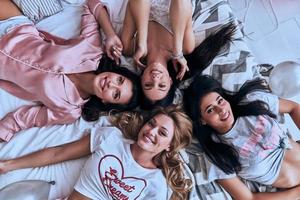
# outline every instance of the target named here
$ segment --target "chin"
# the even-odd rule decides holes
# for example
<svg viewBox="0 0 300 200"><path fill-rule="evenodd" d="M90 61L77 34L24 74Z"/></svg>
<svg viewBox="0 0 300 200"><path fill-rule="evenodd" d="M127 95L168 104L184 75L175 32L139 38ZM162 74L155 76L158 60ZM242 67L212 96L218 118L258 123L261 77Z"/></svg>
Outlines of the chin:
<svg viewBox="0 0 300 200"><path fill-rule="evenodd" d="M143 141L142 141L138 143L138 145L142 150L146 151L150 151L153 147L153 145L149 143L147 143Z"/></svg>

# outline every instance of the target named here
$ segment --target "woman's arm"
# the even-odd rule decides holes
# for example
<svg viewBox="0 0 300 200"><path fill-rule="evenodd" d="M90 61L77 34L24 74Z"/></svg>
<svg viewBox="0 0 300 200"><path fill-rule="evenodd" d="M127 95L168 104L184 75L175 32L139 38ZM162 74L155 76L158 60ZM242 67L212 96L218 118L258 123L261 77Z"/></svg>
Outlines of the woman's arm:
<svg viewBox="0 0 300 200"><path fill-rule="evenodd" d="M27 168L40 167L65 161L70 160L77 159L90 154L90 133L79 140L74 142L54 147L47 148L15 159L0 161L0 174L3 173L14 170L19 169Z"/></svg>
<svg viewBox="0 0 300 200"><path fill-rule="evenodd" d="M288 200L296 200L300 198L300 186L294 187L294 188L283 191L277 192L260 192L254 193L249 190L246 186L238 177L233 177L235 178L226 179L222 179L218 180L218 183L236 200Z"/></svg>
<svg viewBox="0 0 300 200"><path fill-rule="evenodd" d="M0 120L0 139L7 142L10 141L13 136L18 132L22 130L25 130L32 127L42 127L48 125L65 124L72 123L80 117L81 109L79 108L74 108L73 110L70 108L66 109L66 107L73 107L69 105L63 105L61 107L66 106L63 112L55 111L49 108L44 105L25 105L18 108L14 111L7 114Z"/></svg>
<svg viewBox="0 0 300 200"><path fill-rule="evenodd" d="M121 57L123 47L122 43L120 39L115 32L111 23L110 18L108 14L107 9L103 6L99 0L90 0L87 2L89 8L95 17L97 21L104 33L106 37L105 44L105 51L110 58L114 60L118 63L119 61L120 55Z"/></svg>
<svg viewBox="0 0 300 200"><path fill-rule="evenodd" d="M195 47L195 39L194 34L192 28L192 6L190 0L172 0L170 7L170 21L173 33L173 39L172 43L173 45L172 54L173 64L175 68L178 73L176 78L182 81L183 75L184 77L185 72L189 70L186 59L184 58L183 54L187 54L192 52ZM180 69L178 69L178 65L180 65Z"/></svg>
<svg viewBox="0 0 300 200"><path fill-rule="evenodd" d="M148 31L148 24L150 12L150 6L151 8L150 1L148 0L129 0L127 8L128 11L126 11L127 19L125 18L127 24L131 24L132 23L128 23L128 16L132 17L134 24L134 28L136 28L137 34L137 40L136 49L133 57L136 64L140 67L144 68L146 66L141 63L141 58L145 57L147 54L148 49L147 45Z"/></svg>
<svg viewBox="0 0 300 200"><path fill-rule="evenodd" d="M189 0L171 0L170 11L170 21L173 33L174 34L173 39L173 54L176 55L180 54L184 51L183 47L184 39L186 32L189 27L187 26L189 25L191 26L192 20L192 8L191 1ZM189 52L183 52L186 53L191 53Z"/></svg>
<svg viewBox="0 0 300 200"><path fill-rule="evenodd" d="M282 113L288 113L291 117L298 128L300 129L300 104L296 103L296 102L284 99L279 99L279 112Z"/></svg>

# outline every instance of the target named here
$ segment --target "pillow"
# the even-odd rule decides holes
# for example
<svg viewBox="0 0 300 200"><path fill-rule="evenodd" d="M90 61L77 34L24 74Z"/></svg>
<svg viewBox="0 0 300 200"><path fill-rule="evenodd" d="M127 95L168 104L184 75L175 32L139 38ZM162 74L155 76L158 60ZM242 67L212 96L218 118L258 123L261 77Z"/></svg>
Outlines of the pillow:
<svg viewBox="0 0 300 200"><path fill-rule="evenodd" d="M13 1L19 8L23 13L26 16L35 23L41 20L46 17L50 16L59 12L62 11L63 8L61 4L60 0L13 0Z"/></svg>

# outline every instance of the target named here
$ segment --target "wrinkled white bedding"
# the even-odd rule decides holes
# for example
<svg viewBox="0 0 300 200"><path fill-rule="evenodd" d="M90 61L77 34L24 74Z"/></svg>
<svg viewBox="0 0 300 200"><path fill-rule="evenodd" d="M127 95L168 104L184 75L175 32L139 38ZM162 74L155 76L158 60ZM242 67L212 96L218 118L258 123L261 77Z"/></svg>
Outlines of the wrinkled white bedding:
<svg viewBox="0 0 300 200"><path fill-rule="evenodd" d="M33 128L17 133L9 143L0 143L0 160L18 157L47 147L61 145L59 144L68 143L77 140L83 136L85 129L95 126L110 125L104 116L95 123L89 123L81 119L77 120L75 123L67 125L58 125L40 128ZM39 180L54 181L57 183L51 186L49 199L54 199L65 196L71 192L86 158L82 158L77 160L65 162L57 164L39 168L16 170L0 176L0 188L17 181L26 180ZM0 90L0 100L1 104L0 111L0 119L8 112L21 105L27 104L31 103L19 99L9 94L2 90Z"/></svg>

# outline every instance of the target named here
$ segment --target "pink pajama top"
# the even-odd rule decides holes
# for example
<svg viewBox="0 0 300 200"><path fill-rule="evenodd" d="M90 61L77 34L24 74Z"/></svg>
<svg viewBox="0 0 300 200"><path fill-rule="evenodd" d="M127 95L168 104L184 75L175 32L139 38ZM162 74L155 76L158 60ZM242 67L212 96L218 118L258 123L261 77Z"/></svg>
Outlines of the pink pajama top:
<svg viewBox="0 0 300 200"><path fill-rule="evenodd" d="M71 123L81 116L81 110L83 105L86 101L81 98L73 82L65 75L96 70L103 52L102 50L98 24L93 14L97 14L97 8L101 5L99 1L95 0L89 0L88 6L84 5L81 26L81 35L76 38L67 40L57 37L45 32L38 31L34 25L28 24L19 25L0 38L0 87L13 95L26 100L35 101L37 105L28 105L19 107L14 111L7 114L0 122L0 138L5 141L9 141L16 132L33 127L40 127L48 125Z"/></svg>

